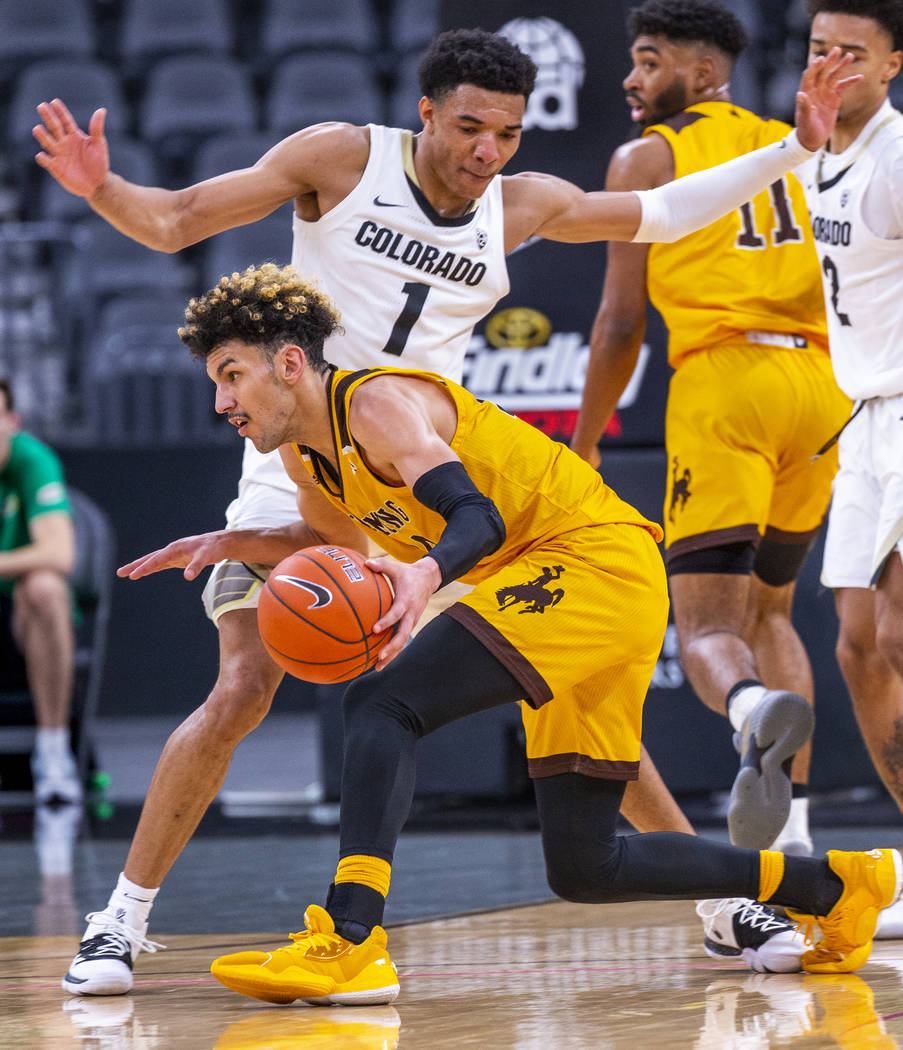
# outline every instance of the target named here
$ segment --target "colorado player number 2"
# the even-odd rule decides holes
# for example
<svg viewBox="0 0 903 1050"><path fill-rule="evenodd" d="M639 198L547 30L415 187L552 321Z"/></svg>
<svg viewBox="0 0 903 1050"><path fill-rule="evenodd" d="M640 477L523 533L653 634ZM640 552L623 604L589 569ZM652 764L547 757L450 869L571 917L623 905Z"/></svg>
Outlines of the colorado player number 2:
<svg viewBox="0 0 903 1050"><path fill-rule="evenodd" d="M430 289L428 284L417 282L407 282L401 287L406 300L382 351L399 357L403 352L411 331L422 311Z"/></svg>

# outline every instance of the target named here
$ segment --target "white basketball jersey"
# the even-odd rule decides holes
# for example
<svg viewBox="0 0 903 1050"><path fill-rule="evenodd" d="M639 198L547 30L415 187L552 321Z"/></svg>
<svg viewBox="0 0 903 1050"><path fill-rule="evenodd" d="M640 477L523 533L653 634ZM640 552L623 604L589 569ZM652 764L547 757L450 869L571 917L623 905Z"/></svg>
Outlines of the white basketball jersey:
<svg viewBox="0 0 903 1050"><path fill-rule="evenodd" d="M883 174L903 153L903 116L887 103L880 109L846 150L839 154L823 153L796 171L804 185L823 277L832 363L839 386L854 400L903 393L903 239L879 237L869 228L863 214L863 201L878 168Z"/></svg>
<svg viewBox="0 0 903 1050"><path fill-rule="evenodd" d="M501 176L494 178L473 209L457 219L439 216L415 183L412 132L370 124L369 160L358 184L339 204L315 222L294 217L292 264L300 273L314 277L340 310L343 333L329 337L323 350L327 360L344 369L385 366L431 370L459 382L473 327L510 289L505 257ZM293 490L276 452L263 456L246 441L242 478Z"/></svg>

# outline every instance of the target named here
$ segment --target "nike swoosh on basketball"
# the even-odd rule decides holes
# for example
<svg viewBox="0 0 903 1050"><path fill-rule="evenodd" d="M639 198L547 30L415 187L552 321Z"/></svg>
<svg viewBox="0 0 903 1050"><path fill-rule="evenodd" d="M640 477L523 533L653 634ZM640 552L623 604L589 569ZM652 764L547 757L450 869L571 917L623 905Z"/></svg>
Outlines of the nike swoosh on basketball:
<svg viewBox="0 0 903 1050"><path fill-rule="evenodd" d="M377 206L384 207L403 207L404 205L399 203L387 202L384 201L379 198L379 194L373 198L373 204Z"/></svg>

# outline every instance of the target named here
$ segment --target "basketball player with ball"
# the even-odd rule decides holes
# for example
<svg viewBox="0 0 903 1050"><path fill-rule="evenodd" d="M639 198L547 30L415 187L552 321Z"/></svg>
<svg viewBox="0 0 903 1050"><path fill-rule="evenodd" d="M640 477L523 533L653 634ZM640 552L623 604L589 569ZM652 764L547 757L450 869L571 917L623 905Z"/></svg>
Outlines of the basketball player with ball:
<svg viewBox="0 0 903 1050"><path fill-rule="evenodd" d="M802 957L803 968L816 973L848 972L867 961L879 910L896 900L903 883L903 860L895 849L829 853L824 860L735 847L673 832L617 836L616 824L626 781L638 774L643 703L667 625L667 583L658 544L663 531L619 498L588 463L535 428L432 372L388 368L340 370L323 358L323 341L340 321L329 299L292 268L266 264L231 275L189 305L180 336L215 384L215 407L263 452L281 447L300 486L302 514L326 505L379 534L387 555L365 564L390 578L395 597L372 631L394 630L378 652L374 669L351 681L343 697L345 736L338 867L324 904L307 907L304 932L292 934L292 944L269 952L247 951L214 960L212 975L238 993L273 1003L376 1004L392 1001L400 989L382 923L395 846L413 800L417 740L456 719L506 703L521 702L550 887L568 901L601 902L657 898L746 897L787 907L798 921L817 923L823 938ZM360 579L354 560L329 547L292 559L297 582L327 608L346 579ZM411 638L412 629L434 591L459 578L474 588ZM333 634L355 619L352 603L332 620ZM280 545L271 530L260 530L258 552L266 563L266 544ZM210 556L235 555L228 531ZM317 637L308 635L309 659L318 658ZM149 566L140 558L129 571L138 576Z"/></svg>
<svg viewBox="0 0 903 1050"><path fill-rule="evenodd" d="M300 270L316 273L343 311L345 334L331 333L326 354L334 364L357 368L386 363L459 377L473 325L509 290L504 254L533 235L560 241L675 238L735 208L819 147L830 130L845 79L836 55L805 72L799 97L799 135L737 161L728 175L704 173L645 194L589 194L547 174L500 175L516 150L535 71L532 61L502 36L462 29L439 36L421 63L423 131L417 135L373 125L322 124L296 133L272 149L255 165L176 192L134 185L111 172L101 109L95 113L85 134L59 99L39 106L39 164L120 231L156 250L174 252L229 228L258 220L294 198L294 261ZM132 571L134 576L176 565L192 580L203 566L220 561L205 589L206 605L220 632L220 673L210 697L171 736L158 763L122 875L105 910L94 912L63 986L72 994L122 994L132 987L132 965L139 951L157 947L146 936L150 909L160 884L220 788L235 746L266 714L283 673L261 643L257 627L256 602L269 567L298 549L328 543L360 550L364 540L352 520L334 507L306 501L304 522L295 520L278 457L247 450L239 497L226 530L172 544ZM641 781L631 781L624 813L636 826L689 827L646 759ZM399 651L411 630L407 574L390 612L396 633L380 652L388 658ZM259 528L271 526L268 543L260 541Z"/></svg>

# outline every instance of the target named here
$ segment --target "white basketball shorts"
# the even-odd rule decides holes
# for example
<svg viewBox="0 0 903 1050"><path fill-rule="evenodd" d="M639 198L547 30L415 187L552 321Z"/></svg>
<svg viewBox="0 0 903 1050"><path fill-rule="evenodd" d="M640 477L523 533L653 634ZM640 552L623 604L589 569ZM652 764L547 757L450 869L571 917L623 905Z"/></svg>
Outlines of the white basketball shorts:
<svg viewBox="0 0 903 1050"><path fill-rule="evenodd" d="M889 556L896 550L903 554L903 394L892 397L870 399L841 435L839 445L839 470L834 482L821 580L823 584L833 589L847 587L869 588L877 583Z"/></svg>

